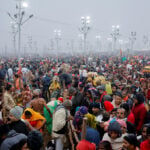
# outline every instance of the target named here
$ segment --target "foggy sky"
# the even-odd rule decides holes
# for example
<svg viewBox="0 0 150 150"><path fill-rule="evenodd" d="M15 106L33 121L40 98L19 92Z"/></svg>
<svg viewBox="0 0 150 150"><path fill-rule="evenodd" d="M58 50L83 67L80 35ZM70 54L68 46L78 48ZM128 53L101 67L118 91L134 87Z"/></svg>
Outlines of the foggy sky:
<svg viewBox="0 0 150 150"><path fill-rule="evenodd" d="M150 35L150 0L26 0L30 6L24 10L26 10L26 17L31 14L34 14L34 17L23 26L22 30L22 47L27 44L28 36L32 36L33 40L38 42L38 46L49 45L50 39L54 38L54 32L53 34L54 29L61 29L62 33L62 38L64 42L72 40L77 40L79 32L78 29L81 23L80 18L82 16L87 16L87 15L91 17L91 26L92 28L88 36L88 41L94 41L96 35L100 35L104 41L110 34L111 30L111 26L119 24L120 26L120 32L122 36L121 39L127 39L131 31L137 31L137 40L142 42L142 35ZM6 12L10 12L11 14L15 14L15 8L16 0L0 0L0 36L1 34L0 43L0 49L3 49L7 44L8 49L12 47L12 40L11 28L10 24L11 20L8 16Z"/></svg>

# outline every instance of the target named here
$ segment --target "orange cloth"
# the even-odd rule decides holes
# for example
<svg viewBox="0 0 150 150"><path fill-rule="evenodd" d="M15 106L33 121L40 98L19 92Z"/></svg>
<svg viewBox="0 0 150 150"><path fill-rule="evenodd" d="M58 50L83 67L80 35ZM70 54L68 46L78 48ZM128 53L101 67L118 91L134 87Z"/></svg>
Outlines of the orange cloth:
<svg viewBox="0 0 150 150"><path fill-rule="evenodd" d="M15 88L18 90L23 89L23 81L19 78L17 78L15 82Z"/></svg>
<svg viewBox="0 0 150 150"><path fill-rule="evenodd" d="M26 120L32 125L33 125L34 128L39 129L37 128L41 127L42 124L44 120L46 120L41 114L37 112L30 108L27 108L24 112L22 116L22 119ZM28 111L32 114L32 115L30 119L26 119L25 116L25 112Z"/></svg>

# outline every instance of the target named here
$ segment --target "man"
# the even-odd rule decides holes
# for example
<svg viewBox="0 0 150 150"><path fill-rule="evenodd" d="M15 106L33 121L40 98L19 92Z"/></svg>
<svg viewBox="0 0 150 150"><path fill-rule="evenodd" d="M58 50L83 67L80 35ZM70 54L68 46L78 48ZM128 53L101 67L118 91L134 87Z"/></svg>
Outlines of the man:
<svg viewBox="0 0 150 150"><path fill-rule="evenodd" d="M67 101L64 101L62 105L59 105L57 106L53 115L53 121L52 132L53 132L52 134L56 142L56 150L63 150L64 146L64 144L66 141L66 136L65 136L68 132L67 133L68 127L68 121L73 118L70 115L70 111L72 106L72 102L69 100L65 100Z"/></svg>
<svg viewBox="0 0 150 150"><path fill-rule="evenodd" d="M75 113L76 107L84 105L83 99L83 95L73 87L72 86L69 90L69 95L71 98L72 103L72 107L71 114L74 115Z"/></svg>
<svg viewBox="0 0 150 150"><path fill-rule="evenodd" d="M118 108L117 111L117 119L121 119L125 121L126 121L125 114L125 109L123 108Z"/></svg>
<svg viewBox="0 0 150 150"><path fill-rule="evenodd" d="M23 112L23 109L21 107L17 106L16 106L10 110L9 119L8 117L8 122L7 122L9 126L10 129L13 130L14 130L18 133L22 133L26 135L28 134L28 132L26 124L21 120L21 116Z"/></svg>
<svg viewBox="0 0 150 150"><path fill-rule="evenodd" d="M34 97L35 98L31 101L30 105L30 109L31 108L35 111L40 113L42 116L44 112L44 106L46 108L52 118L52 115L49 108L48 108L44 99L42 98L40 98L40 91L37 89L33 91Z"/></svg>
<svg viewBox="0 0 150 150"><path fill-rule="evenodd" d="M5 88L6 92L5 90L2 102L2 114L3 120L6 124L8 120L7 121L9 113L9 112L11 109L12 108L15 106L15 103L13 98L11 94L11 90L12 86L9 84L7 84Z"/></svg>

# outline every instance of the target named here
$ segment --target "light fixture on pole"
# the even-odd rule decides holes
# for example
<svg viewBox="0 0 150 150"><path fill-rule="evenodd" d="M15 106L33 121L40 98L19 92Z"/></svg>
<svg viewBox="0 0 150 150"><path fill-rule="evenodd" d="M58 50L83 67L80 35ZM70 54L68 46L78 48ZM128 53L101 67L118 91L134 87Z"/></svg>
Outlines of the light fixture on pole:
<svg viewBox="0 0 150 150"><path fill-rule="evenodd" d="M111 35L113 40L113 51L117 50L116 49L116 44L117 40L120 35L120 26L118 25L112 25L112 31Z"/></svg>
<svg viewBox="0 0 150 150"><path fill-rule="evenodd" d="M97 51L100 51L101 49L101 36L97 35L96 38L96 47Z"/></svg>
<svg viewBox="0 0 150 150"><path fill-rule="evenodd" d="M56 43L56 49L58 53L59 50L59 42L61 39L61 30L55 29L54 32Z"/></svg>
<svg viewBox="0 0 150 150"><path fill-rule="evenodd" d="M25 11L23 11L23 9L28 7L28 4L22 0L19 0L18 4L16 6L16 10L19 12L17 13L12 16L9 12L7 13L10 18L17 24L18 30L18 57L20 57L21 53L21 28L23 24L27 22L27 21L33 17L33 14L28 17L29 18L23 19L25 15Z"/></svg>
<svg viewBox="0 0 150 150"><path fill-rule="evenodd" d="M83 36L84 48L84 54L86 51L86 47L87 49L86 44L87 41L85 40L87 39L87 35L90 29L91 29L90 24L91 20L90 16L85 16L87 17L81 17L81 27L79 27L79 30Z"/></svg>
<svg viewBox="0 0 150 150"><path fill-rule="evenodd" d="M135 42L136 41L136 37L137 33L134 31L132 31L129 39L130 40L131 48L130 47L131 51L133 51Z"/></svg>

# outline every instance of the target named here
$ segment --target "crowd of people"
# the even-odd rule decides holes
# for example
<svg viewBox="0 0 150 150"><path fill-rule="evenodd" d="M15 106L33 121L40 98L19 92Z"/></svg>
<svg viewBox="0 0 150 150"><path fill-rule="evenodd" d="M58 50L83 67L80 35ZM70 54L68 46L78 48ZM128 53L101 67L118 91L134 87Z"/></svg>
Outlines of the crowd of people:
<svg viewBox="0 0 150 150"><path fill-rule="evenodd" d="M78 55L74 56L42 57L30 58L32 57L18 58L0 58L0 150L81 150L150 150L150 70L143 72L145 66L150 66L150 57L141 55L131 56L101 56L92 54L88 56Z"/></svg>

